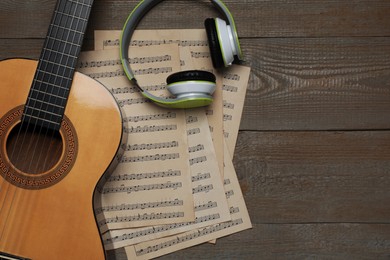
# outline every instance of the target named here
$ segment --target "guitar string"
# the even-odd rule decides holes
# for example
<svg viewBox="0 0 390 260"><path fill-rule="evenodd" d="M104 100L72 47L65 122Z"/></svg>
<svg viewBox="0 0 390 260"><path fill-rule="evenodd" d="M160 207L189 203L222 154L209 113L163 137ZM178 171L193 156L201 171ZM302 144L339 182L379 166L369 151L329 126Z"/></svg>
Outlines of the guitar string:
<svg viewBox="0 0 390 260"><path fill-rule="evenodd" d="M57 62L58 54L60 55L58 63L61 64L68 64L69 60L69 56L67 56L63 62L65 55L66 48L66 44L69 43L70 33L70 28L65 36L65 41L63 50L56 54L55 59ZM74 3L74 13L72 14L69 27L72 28L73 23L77 17L77 21L76 29L81 17L76 16L77 10L78 12L77 6L78 7L77 3L72 2L70 8L71 11ZM57 72L51 71L51 75L55 75L55 83L60 75L60 81L58 85L61 86L63 85L64 77L66 73L66 68L64 68L61 76L60 69L58 65ZM46 164L50 156L50 147L53 146L55 131L52 131L50 139L51 141L49 147L46 152L44 159L43 169L46 169ZM49 99L50 104L53 97L55 104L58 100L60 95L60 88L57 88L57 93L54 93L55 89L53 87L50 92ZM57 153L59 152L60 146L58 146L56 151L51 155L55 158ZM70 43L74 43L76 33L74 33ZM41 161L40 160L42 153L42 148L39 154L37 161ZM46 128L45 137L49 135L49 130L50 129ZM38 139L33 151L34 155L38 144ZM53 116L50 113L49 121L52 121ZM42 127L41 129L40 127L38 136L41 136ZM82 14L82 6L80 9L80 14ZM64 39L64 35L62 35L60 39ZM28 168L30 169L32 162L32 160ZM41 103L40 112L42 109L42 105ZM71 90L69 85L69 87L67 91ZM67 23L69 22L67 19ZM71 67L73 66L68 66Z"/></svg>
<svg viewBox="0 0 390 260"><path fill-rule="evenodd" d="M2 238L4 234L5 229L7 226L8 220L11 212L13 208L15 198L17 194L17 189L15 189L14 193L12 196L11 202L6 219L4 223L4 227L1 232L0 235L0 241L2 241ZM8 185L4 201L7 201L8 193L12 186L9 182ZM21 134L22 127L20 127L18 131L17 137L15 142L18 143L18 139ZM57 1L57 5L55 10L60 10L60 8L61 0ZM22 147L27 133L27 129L26 129L23 136L22 145L19 147ZM48 35L51 35L53 27L51 25L49 30ZM56 11L53 16L53 21L55 20L58 14ZM39 74L38 71L35 75L34 80L35 82L37 79ZM15 147L13 147L11 155L12 159L15 151ZM31 116L28 120L28 124L27 125L31 124ZM17 158L19 158L21 149L19 149L19 151L17 155ZM42 70L43 72L47 70L47 62L45 68L45 69ZM42 65L40 62L40 66L36 69L42 69L41 66ZM30 99L27 100L27 105L29 105L30 101ZM3 209L5 202L2 206L0 213ZM49 54L49 58L52 53L51 51ZM47 50L44 49L42 53L43 53ZM35 123L34 128L37 127ZM54 42L53 41L52 48L54 44ZM31 196L27 197L31 199ZM58 33L58 29L57 31L56 35ZM11 171L13 170L11 166ZM43 57L43 54L40 56ZM47 47L49 46L44 46Z"/></svg>

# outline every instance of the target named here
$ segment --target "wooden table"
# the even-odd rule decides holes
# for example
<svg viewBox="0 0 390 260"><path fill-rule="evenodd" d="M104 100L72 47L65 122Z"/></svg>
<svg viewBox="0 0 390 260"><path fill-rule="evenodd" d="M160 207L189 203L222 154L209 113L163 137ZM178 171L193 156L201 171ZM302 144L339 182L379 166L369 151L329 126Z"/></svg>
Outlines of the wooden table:
<svg viewBox="0 0 390 260"><path fill-rule="evenodd" d="M253 224L253 229L218 240L216 245L207 244L180 251L161 258L199 259L390 259L390 0L284 0L267 1L263 0L239 1L225 0L235 17L245 56L245 65L251 65L252 69L234 162ZM38 58L56 0L2 0L0 4L0 59L15 57ZM179 0L163 2L149 13L138 28L202 28L204 18L219 15L207 2ZM83 50L93 49L93 29L121 29L125 19L137 2L132 0L95 0ZM110 252L111 259L124 259L122 251Z"/></svg>

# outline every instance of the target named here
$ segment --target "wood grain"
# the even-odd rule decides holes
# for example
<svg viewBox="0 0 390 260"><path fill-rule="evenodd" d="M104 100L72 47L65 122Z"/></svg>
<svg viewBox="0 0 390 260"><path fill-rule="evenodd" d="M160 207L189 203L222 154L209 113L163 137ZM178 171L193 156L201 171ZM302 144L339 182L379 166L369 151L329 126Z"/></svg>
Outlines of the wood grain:
<svg viewBox="0 0 390 260"><path fill-rule="evenodd" d="M299 0L284 1L280 0L273 1L263 0L242 1L224 0L233 14L241 37L317 37L340 36L390 36L390 22L388 18L390 11L390 2L386 0L361 0L357 1L343 0L317 0L313 1ZM45 0L31 0L27 2L22 1L2 0L0 7L0 24L9 24L0 31L0 38L41 38L45 36L50 18L54 9L55 1ZM214 17L219 14L213 10L207 2L180 0L172 0L163 2L149 13L142 22L140 28L203 28L203 20L208 17ZM89 34L90 37L94 29L121 29L125 20L138 1L130 0L126 1L120 0L96 0L92 11Z"/></svg>
<svg viewBox="0 0 390 260"><path fill-rule="evenodd" d="M247 65L251 66L252 70L234 162L254 227L253 229L218 240L216 245L205 244L171 254L161 259L390 259L390 253L390 124L390 0L257 0L243 1L225 0L236 21ZM22 1L2 0L0 6L0 59L11 57L38 58L55 4L55 0L38 0ZM175 28L202 28L204 17L217 15L206 1L171 0L162 2L142 20L139 29ZM95 0L83 49L88 50L93 48L93 29L121 29L128 14L138 1L134 0ZM125 259L122 250L109 251L110 259Z"/></svg>
<svg viewBox="0 0 390 260"><path fill-rule="evenodd" d="M241 130L326 130L389 129L390 122L390 37L378 37L370 38L360 37L358 38L294 38L246 39L242 40L242 47L245 51L246 64L252 66L252 71L245 103L244 114L241 124ZM0 59L21 55L30 58L38 59L43 41L34 39L24 40L0 40ZM92 49L92 41L85 41L84 49Z"/></svg>
<svg viewBox="0 0 390 260"><path fill-rule="evenodd" d="M294 132L244 132L239 135L234 163L253 223L308 223L317 222L386 223L390 224L389 190L390 184L390 131L368 131L330 132L326 131Z"/></svg>

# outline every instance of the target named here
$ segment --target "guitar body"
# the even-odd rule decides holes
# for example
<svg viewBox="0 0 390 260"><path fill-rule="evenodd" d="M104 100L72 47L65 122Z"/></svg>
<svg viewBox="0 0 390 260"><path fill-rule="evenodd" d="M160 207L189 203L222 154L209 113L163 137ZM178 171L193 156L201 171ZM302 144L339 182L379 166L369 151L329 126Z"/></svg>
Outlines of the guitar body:
<svg viewBox="0 0 390 260"><path fill-rule="evenodd" d="M79 73L75 73L60 133L60 146L48 155L58 153L49 169L25 171L19 169L39 169L39 165L34 166L37 160L31 160L28 166L20 165L33 153L25 152L20 160L14 159L10 160L12 147L11 135L20 120L21 111L28 95L37 65L36 61L17 59L0 61L0 211L0 255L10 255L22 258L42 260L50 259L95 260L104 259L105 255L93 211L93 194L99 180L112 163L116 161L115 157L122 140L122 123L120 111L112 95L99 83ZM30 150L35 152L36 148Z"/></svg>

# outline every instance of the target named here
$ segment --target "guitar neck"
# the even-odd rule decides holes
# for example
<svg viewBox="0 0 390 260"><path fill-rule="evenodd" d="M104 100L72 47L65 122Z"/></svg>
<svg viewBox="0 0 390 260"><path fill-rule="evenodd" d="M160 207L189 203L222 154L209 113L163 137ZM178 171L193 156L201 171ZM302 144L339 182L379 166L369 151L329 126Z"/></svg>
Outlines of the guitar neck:
<svg viewBox="0 0 390 260"><path fill-rule="evenodd" d="M23 123L29 126L31 125L43 127L55 130L59 129L62 121L70 90L74 73L87 25L93 2L93 0L58 0L48 31L39 60L37 68L25 106L22 119Z"/></svg>

